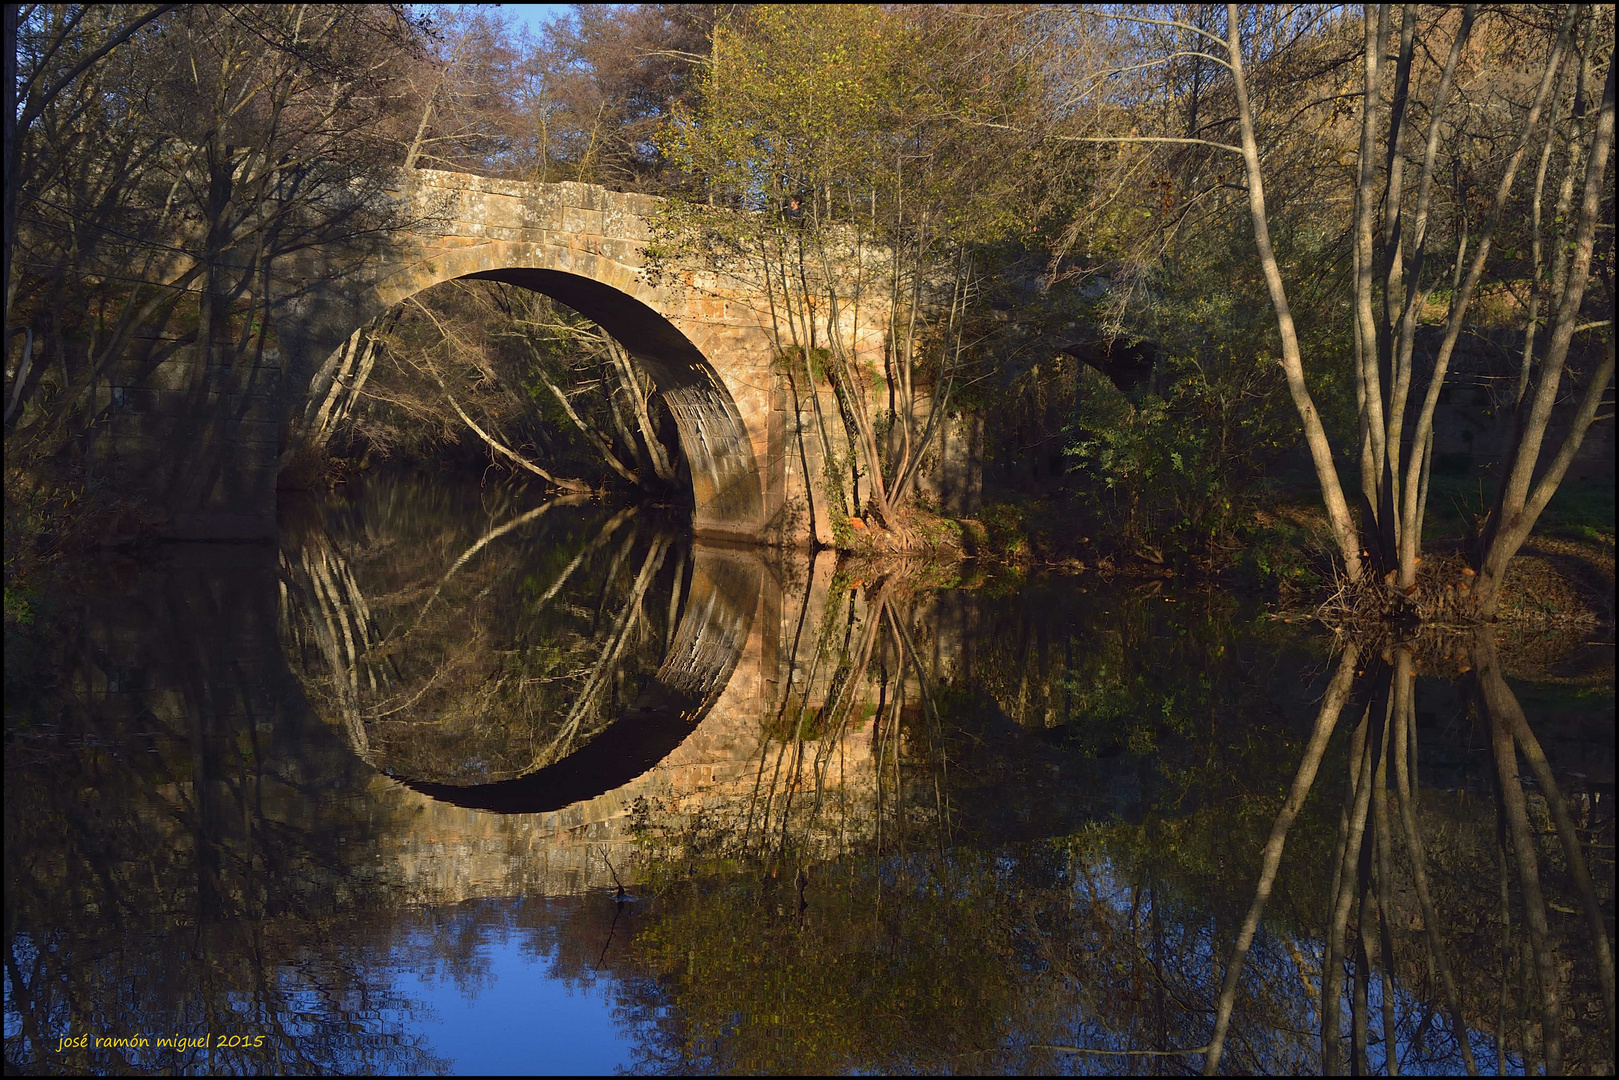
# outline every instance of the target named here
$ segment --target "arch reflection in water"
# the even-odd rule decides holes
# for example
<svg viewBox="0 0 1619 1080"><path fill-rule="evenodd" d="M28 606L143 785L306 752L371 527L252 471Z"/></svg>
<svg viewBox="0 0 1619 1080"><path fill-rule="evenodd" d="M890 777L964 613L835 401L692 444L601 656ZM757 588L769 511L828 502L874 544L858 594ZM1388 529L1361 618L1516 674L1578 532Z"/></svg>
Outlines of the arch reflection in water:
<svg viewBox="0 0 1619 1080"><path fill-rule="evenodd" d="M477 493L384 480L366 484L353 502L291 516L283 541L280 626L289 660L319 714L339 724L353 750L376 769L435 799L465 807L513 813L553 811L621 786L652 767L685 739L727 683L743 648L761 588L758 561L723 550L695 545L671 523L634 507L613 510L574 496L520 509L508 495L495 494L474 514L463 504Z"/></svg>

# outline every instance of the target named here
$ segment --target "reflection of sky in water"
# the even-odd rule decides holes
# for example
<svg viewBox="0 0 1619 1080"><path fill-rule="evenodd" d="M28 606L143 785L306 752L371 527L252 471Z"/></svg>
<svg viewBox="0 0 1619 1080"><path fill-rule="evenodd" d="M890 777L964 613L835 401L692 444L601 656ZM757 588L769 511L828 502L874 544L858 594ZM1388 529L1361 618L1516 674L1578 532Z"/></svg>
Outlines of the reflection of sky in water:
<svg viewBox="0 0 1619 1080"><path fill-rule="evenodd" d="M374 974L376 1012L362 1007L350 1013L351 1031L363 1042L389 1034L426 1055L397 1058L334 1058L328 1064L365 1062L380 1071L416 1071L438 1059L452 1074L531 1075L605 1074L643 1066L651 1032L644 1025L671 1018L663 1007L633 1015L626 1007L624 983L588 962L606 945L606 968L633 952L635 925L633 904L613 924L601 918L613 910L610 897L598 893L563 901L488 900L416 909L392 945L369 951L361 966ZM1451 1045L1446 1016L1396 982L1397 1040L1401 1073L1459 1075L1465 1070ZM329 988L310 984L307 971L295 963L282 968L279 982L288 1010L279 1017L282 1038L323 1040L321 1025L298 1021L318 1017ZM1092 866L1094 890L1075 881L1075 904L1101 903L1122 914L1130 910L1129 886L1116 876L1109 859ZM1078 1011L1071 1016L1068 1043L1124 1051L1140 1042ZM1249 965L1275 965L1271 975L1287 985L1301 985L1301 974L1261 932ZM1367 987L1373 1034L1366 1051L1372 1073L1382 1073L1381 981L1374 976ZM1271 1032L1269 1038L1315 1047L1319 1021L1313 1003L1304 1006L1305 1030ZM1497 1072L1492 1036L1470 1027L1470 1041L1481 1074ZM247 1031L268 1031L246 996L229 994L227 1004ZM1056 1060L1057 1067L1086 1074L1117 1059L1075 1056ZM178 1061L170 1051L154 1050L130 1059L141 1066L173 1070ZM15 1038L22 1024L6 984L5 1034ZM1008 1048L1045 1040L1045 1032L1008 1029ZM1319 940L1296 939L1318 973L1325 946ZM1208 940L1199 933L1192 947L1195 967L1210 967ZM205 1057L195 1052L184 1055L184 1072L208 1071ZM559 937L573 939L575 958L570 966L556 943ZM24 961L35 954L33 943L23 940L15 955ZM1507 1071L1522 1071L1521 1056L1507 1052ZM994 860L1002 874L1016 865L1010 854ZM902 860L885 860L882 876L888 877ZM1426 1017L1419 1039L1410 1018ZM262 1066L274 1060L251 1055ZM737 1012L733 1025L748 1021Z"/></svg>
<svg viewBox="0 0 1619 1080"><path fill-rule="evenodd" d="M385 956L385 995L396 1005L379 1018L446 1064L452 1074L531 1075L607 1074L630 1064L636 1025L615 1012L614 995L619 980L597 970L592 960L619 960L633 933L627 911L614 922L614 902L602 893L559 900L491 899L416 909ZM573 942L566 958L561 942Z"/></svg>
<svg viewBox="0 0 1619 1080"><path fill-rule="evenodd" d="M555 952L537 955L523 943L527 932L516 929L480 946L478 959L488 967L477 988L461 988L451 976L398 971L392 989L427 1006L429 1010L396 1018L410 1033L422 1036L434 1053L448 1060L455 1072L463 1074L607 1074L630 1061L630 1038L614 1018L606 981L588 985L554 975Z"/></svg>
<svg viewBox="0 0 1619 1080"><path fill-rule="evenodd" d="M408 1073L435 1070L435 1058L452 1074L570 1075L611 1073L631 1064L640 1022L626 1017L612 999L619 980L587 970L570 977L559 972L560 949L545 941L555 930L513 924L525 905L518 899L419 909L399 940L382 949L367 948L357 958L368 977L370 1006L352 999L344 1010L349 1039L358 1044L396 1044L412 1048L399 1058L320 1050L333 1040L329 1010L333 989L296 961L281 967L275 980L282 1006L267 1018L248 994L226 993L211 1025L200 1016L172 1017L161 1031L142 1021L115 1028L71 1022L50 1026L46 1062L50 1061L58 1035L88 1033L111 1038L145 1033L150 1040L177 1034L195 1038L210 1030L266 1034L264 1050L214 1055L214 1064L229 1071L299 1071L293 1045L306 1041L310 1059L341 1071ZM199 1050L175 1051L156 1045L124 1054L133 1069L189 1074L209 1073L210 1054ZM23 1022L8 979L5 983L4 1029L7 1040L21 1035ZM30 961L38 954L35 944L22 935L12 943L16 958ZM619 918L611 949L629 945L628 918ZM574 933L587 938L593 952L606 943L605 924L599 942L594 924ZM159 956L175 942L158 940L137 951ZM593 894L580 902L612 911L612 900Z"/></svg>

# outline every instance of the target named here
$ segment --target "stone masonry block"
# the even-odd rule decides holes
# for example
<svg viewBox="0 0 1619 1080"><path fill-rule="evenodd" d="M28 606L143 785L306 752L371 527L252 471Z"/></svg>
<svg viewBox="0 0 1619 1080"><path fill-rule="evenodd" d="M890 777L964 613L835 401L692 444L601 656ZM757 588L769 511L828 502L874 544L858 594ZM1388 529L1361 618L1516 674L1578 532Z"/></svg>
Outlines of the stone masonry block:
<svg viewBox="0 0 1619 1080"><path fill-rule="evenodd" d="M602 211L569 206L564 209L562 223L564 231L582 237L600 237L603 233L605 223Z"/></svg>
<svg viewBox="0 0 1619 1080"><path fill-rule="evenodd" d="M641 193L623 193L616 197L626 212L639 219L645 220L653 216L663 201L656 197Z"/></svg>
<svg viewBox="0 0 1619 1080"><path fill-rule="evenodd" d="M194 362L188 357L182 356L165 360L156 365L143 381L143 386L150 389L176 391L189 389L195 368Z"/></svg>
<svg viewBox="0 0 1619 1080"><path fill-rule="evenodd" d="M645 245L641 242L613 237L604 237L597 246L602 255L619 263L638 267L643 263Z"/></svg>
<svg viewBox="0 0 1619 1080"><path fill-rule="evenodd" d="M646 218L636 216L625 219L623 226L614 232L627 239L639 242L650 242L652 233L650 225Z"/></svg>

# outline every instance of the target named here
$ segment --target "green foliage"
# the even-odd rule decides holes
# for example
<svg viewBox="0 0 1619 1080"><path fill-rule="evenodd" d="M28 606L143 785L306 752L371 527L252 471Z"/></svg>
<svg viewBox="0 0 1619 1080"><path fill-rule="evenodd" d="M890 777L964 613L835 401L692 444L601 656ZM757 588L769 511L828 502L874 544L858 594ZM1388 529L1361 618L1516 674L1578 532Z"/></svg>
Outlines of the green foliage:
<svg viewBox="0 0 1619 1080"><path fill-rule="evenodd" d="M1613 545L1615 536L1615 487L1611 477L1572 481L1566 479L1559 487L1537 524L1540 532Z"/></svg>
<svg viewBox="0 0 1619 1080"><path fill-rule="evenodd" d="M1424 537L1452 537L1472 535L1490 508L1498 478L1491 476L1485 467L1472 466L1469 454L1446 455L1452 468L1442 469L1436 459L1424 528ZM1615 535L1615 489L1611 478L1564 479L1536 523L1536 534L1612 545Z"/></svg>
<svg viewBox="0 0 1619 1080"><path fill-rule="evenodd" d="M977 401L996 329L984 302L1008 268L1031 259L1083 172L1053 167L1033 123L1045 115L1042 84L1012 25L925 7L831 6L758 6L719 26L695 100L675 108L658 144L669 161L692 177L693 200L661 208L648 255L654 278L675 274L682 258L700 267L727 260L766 294L778 351L803 357L810 385L830 385L838 406L817 418L840 456L845 440L863 478L857 494L886 528L916 494L915 475L941 429L927 422L933 402L955 411L958 391ZM883 356L853 323L887 332ZM1007 161L1027 159L1029 168L1008 169ZM1021 265L1017 289L1030 291ZM963 120L993 115L988 125Z"/></svg>
<svg viewBox="0 0 1619 1080"><path fill-rule="evenodd" d="M1154 754L1160 749L1160 734L1190 735L1192 723L1188 701L1173 690L1164 690L1161 676L1138 673L1128 678L1108 674L1104 667L1101 671L1071 674L1067 690L1074 717L1072 745L1093 756L1113 747L1135 755ZM1206 677L1201 687L1205 701L1208 688Z"/></svg>
<svg viewBox="0 0 1619 1080"><path fill-rule="evenodd" d="M1104 334L1149 348L1154 367L1145 384L1121 393L1095 372L1084 372L1076 389L1079 401L1065 439L1073 489L1087 516L1126 540L1207 556L1224 565L1235 548L1237 526L1265 496L1263 477L1282 456L1299 445L1299 423L1280 367L1277 322L1258 258L1247 199L1227 186L1229 163L1200 149L1110 148L1113 196L1096 211L1077 219L1060 249L1066 274L1090 278L1095 321ZM1319 205L1282 186L1270 205L1270 229L1307 363L1309 389L1334 440L1352 442L1356 431L1344 236L1323 226Z"/></svg>
<svg viewBox="0 0 1619 1080"><path fill-rule="evenodd" d="M1098 491L1099 501L1121 524L1126 537L1213 555L1231 549L1235 523L1256 500L1268 468L1298 442L1298 424L1279 364L1275 321L1241 217L1182 238L1165 248L1156 265L1135 265L1115 287L1130 290L1114 302L1130 333L1154 343L1161 352L1148 390L1129 401L1097 377L1085 385L1069 451L1073 463ZM1306 289L1297 305L1304 346L1312 358L1311 389L1329 425L1353 433L1353 393L1343 346L1333 344L1344 313ZM1284 227L1278 241L1290 274L1310 280L1332 274L1332 244L1305 229Z"/></svg>
<svg viewBox="0 0 1619 1080"><path fill-rule="evenodd" d="M1027 233L1032 221L1020 191L1028 180L990 151L995 133L959 124L958 117L982 111L1006 113L1037 107L1036 83L1018 62L961 64L957 52L973 25L920 10L866 5L760 6L733 24L718 25L697 104L678 103L657 144L671 162L704 181L721 206L781 211L799 199L795 220L809 229L834 220L861 222L867 229L911 228L919 211L928 215L928 229L974 242ZM975 44L991 56L1000 46L979 32Z"/></svg>
<svg viewBox="0 0 1619 1080"><path fill-rule="evenodd" d="M865 168L868 139L888 129L885 105L895 89L893 70L896 43L887 35L872 32L883 15L871 7L819 8L810 16L782 7L759 8L747 30L731 32L716 29L713 60L698 113L679 109L661 142L665 153L692 172L699 173L743 204L775 189L784 174L800 184L817 186L835 176Z"/></svg>
<svg viewBox="0 0 1619 1080"><path fill-rule="evenodd" d="M1085 499L1098 517L1112 521L1124 539L1205 552L1229 533L1233 499L1247 478L1237 475L1242 463L1232 459L1223 444L1244 426L1205 378L1193 377L1175 384L1169 400L1149 393L1135 404L1093 373L1085 382L1065 453ZM1213 428L1197 421L1212 418L1217 422Z"/></svg>
<svg viewBox="0 0 1619 1080"><path fill-rule="evenodd" d="M14 623L27 626L33 624L35 616L34 606L38 599L30 592L13 588L7 584L4 590L4 619L7 625Z"/></svg>
<svg viewBox="0 0 1619 1080"><path fill-rule="evenodd" d="M1010 503L995 503L984 508L979 515L979 520L985 529L987 545L991 552L1004 558L1015 560L1029 553L1029 545L1024 526L1024 507Z"/></svg>
<svg viewBox="0 0 1619 1080"><path fill-rule="evenodd" d="M1240 580L1267 591L1289 592L1312 589L1320 585L1331 564L1330 541L1318 531L1286 520L1272 518L1267 513L1262 522L1251 517L1236 529L1236 539L1239 547L1235 569Z"/></svg>

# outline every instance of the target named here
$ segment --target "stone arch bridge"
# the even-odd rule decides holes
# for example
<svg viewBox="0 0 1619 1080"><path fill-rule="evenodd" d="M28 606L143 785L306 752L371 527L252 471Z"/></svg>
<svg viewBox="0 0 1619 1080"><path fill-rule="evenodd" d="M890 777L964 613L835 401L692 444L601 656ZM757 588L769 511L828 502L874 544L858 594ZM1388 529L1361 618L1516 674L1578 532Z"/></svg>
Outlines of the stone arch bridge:
<svg viewBox="0 0 1619 1080"><path fill-rule="evenodd" d="M93 453L96 466L124 489L146 489L169 505L168 535L190 539L272 538L276 480L291 417L304 404L316 371L361 328L424 289L462 277L502 281L544 292L594 320L621 342L652 378L675 420L692 479L695 530L706 536L798 546L831 541L820 489L823 469L818 439L798 437L810 404L796 400L774 362L769 297L714 258L701 265L673 266L654 283L647 274L646 252L659 199L575 183L542 184L419 169L402 176L391 195L406 222L362 252L317 253L278 269L278 291L291 297L272 316L281 348L248 373L195 372L195 359L182 355L144 371L116 373L101 392L111 418ZM882 368L884 325L848 322L860 358ZM175 456L203 474L177 496ZM209 385L212 418L198 419L195 392L200 381ZM869 304L867 314L880 317L882 305Z"/></svg>

